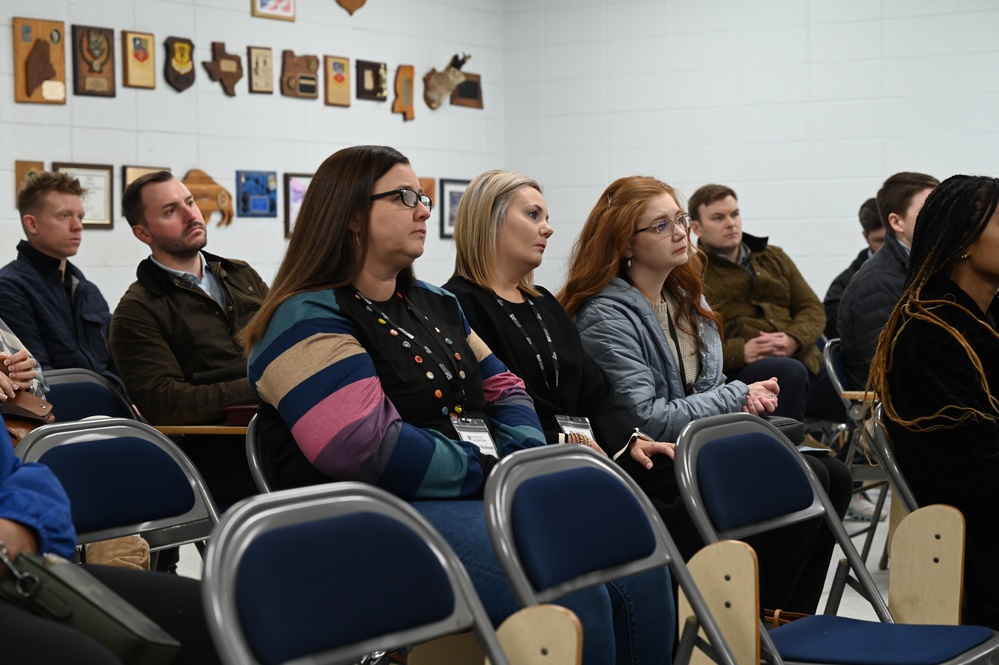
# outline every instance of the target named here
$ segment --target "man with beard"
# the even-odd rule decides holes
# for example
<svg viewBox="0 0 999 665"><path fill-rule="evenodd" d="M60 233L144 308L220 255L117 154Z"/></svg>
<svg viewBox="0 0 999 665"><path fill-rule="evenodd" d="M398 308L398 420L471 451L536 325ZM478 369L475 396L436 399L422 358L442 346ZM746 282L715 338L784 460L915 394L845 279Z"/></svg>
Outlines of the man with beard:
<svg viewBox="0 0 999 665"><path fill-rule="evenodd" d="M228 406L257 402L247 380L245 356L236 336L259 308L267 292L267 285L247 263L206 253L207 233L204 218L188 188L167 171L143 175L128 186L122 195L122 209L135 237L150 247L152 255L138 264L137 280L129 287L112 316L109 345L129 394L144 416L157 425L207 425L224 423ZM205 478L217 503L223 507L256 492L245 460L243 436L206 438L188 435L177 440Z"/></svg>

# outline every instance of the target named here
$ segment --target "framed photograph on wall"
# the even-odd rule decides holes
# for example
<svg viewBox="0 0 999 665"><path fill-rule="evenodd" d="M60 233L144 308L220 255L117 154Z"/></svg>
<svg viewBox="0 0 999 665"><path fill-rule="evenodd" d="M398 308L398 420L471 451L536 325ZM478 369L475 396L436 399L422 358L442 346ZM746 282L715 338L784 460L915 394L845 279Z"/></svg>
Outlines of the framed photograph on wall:
<svg viewBox="0 0 999 665"><path fill-rule="evenodd" d="M85 212L83 222L84 228L113 229L113 167L109 165L77 164L73 163L55 162L52 167L54 171L65 173L78 180L80 185L88 191L83 198Z"/></svg>
<svg viewBox="0 0 999 665"><path fill-rule="evenodd" d="M276 172L250 171L236 171L236 214L240 217L277 217L277 205L276 201L277 189Z"/></svg>
<svg viewBox="0 0 999 665"><path fill-rule="evenodd" d="M252 15L258 17L291 21L295 21L296 15L296 0L251 0Z"/></svg>
<svg viewBox="0 0 999 665"><path fill-rule="evenodd" d="M290 238L308 187L314 174L296 173L285 173L284 178L285 224L285 238Z"/></svg>
<svg viewBox="0 0 999 665"><path fill-rule="evenodd" d="M440 198L436 204L440 210L440 238L453 238L457 208L466 188L470 182L469 180L459 180L441 179Z"/></svg>

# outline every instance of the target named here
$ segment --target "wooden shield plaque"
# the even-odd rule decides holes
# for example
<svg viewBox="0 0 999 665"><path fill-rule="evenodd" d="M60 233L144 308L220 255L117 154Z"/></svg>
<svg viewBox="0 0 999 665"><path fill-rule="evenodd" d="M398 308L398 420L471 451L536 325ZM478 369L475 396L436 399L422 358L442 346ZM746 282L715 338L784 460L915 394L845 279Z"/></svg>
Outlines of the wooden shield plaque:
<svg viewBox="0 0 999 665"><path fill-rule="evenodd" d="M155 63L154 38L152 34L127 31L122 31L122 38L123 84L128 87L155 89Z"/></svg>
<svg viewBox="0 0 999 665"><path fill-rule="evenodd" d="M395 90L396 98L393 104L392 111L403 114L404 121L410 121L414 119L415 114L413 97L414 81L415 74L414 67L410 65L400 65L398 69L395 84Z"/></svg>
<svg viewBox="0 0 999 665"><path fill-rule="evenodd" d="M25 103L66 104L65 37L64 22L14 17L12 21L14 50L15 101Z"/></svg>
<svg viewBox="0 0 999 665"><path fill-rule="evenodd" d="M40 161L15 160L15 198L27 176L36 173L44 171L44 163Z"/></svg>
<svg viewBox="0 0 999 665"><path fill-rule="evenodd" d="M115 67L113 29L72 25L72 49L74 68L74 95L114 97L116 92L115 85Z"/></svg>
<svg viewBox="0 0 999 665"><path fill-rule="evenodd" d="M333 56L324 56L325 82L325 105L350 107L350 62L348 58Z"/></svg>
<svg viewBox="0 0 999 665"><path fill-rule="evenodd" d="M211 80L220 82L226 95L235 97L235 84L244 76L240 56L226 53L224 42L212 42L212 50L213 60L202 62L207 71Z"/></svg>
<svg viewBox="0 0 999 665"><path fill-rule="evenodd" d="M292 50L283 50L282 57L281 91L283 95L288 96L313 99L318 98L319 58L314 55L296 56Z"/></svg>
<svg viewBox="0 0 999 665"><path fill-rule="evenodd" d="M194 43L189 39L174 37L168 37L164 43L166 51L166 60L164 72L165 79L170 86L181 92L191 87L195 81L196 69L193 62Z"/></svg>

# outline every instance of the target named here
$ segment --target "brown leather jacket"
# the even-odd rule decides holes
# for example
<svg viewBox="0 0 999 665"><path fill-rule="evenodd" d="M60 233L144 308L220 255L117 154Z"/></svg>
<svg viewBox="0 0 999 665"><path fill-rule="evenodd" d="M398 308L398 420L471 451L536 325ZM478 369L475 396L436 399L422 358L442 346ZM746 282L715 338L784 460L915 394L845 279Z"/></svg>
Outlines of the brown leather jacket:
<svg viewBox="0 0 999 665"><path fill-rule="evenodd" d="M747 270L725 258L710 254L704 264L703 279L706 297L712 309L720 314L724 323L724 371L730 374L745 366L744 351L745 342L762 332L784 332L797 340L801 346L795 355L814 375L818 372L823 358L816 344L825 326L824 306L804 279L791 259L780 248L768 245L768 240L743 233L743 241L750 249L750 261L755 277L751 277Z"/></svg>
<svg viewBox="0 0 999 665"><path fill-rule="evenodd" d="M149 258L141 262L137 270L138 280L129 287L113 314L110 333L111 350L129 394L143 415L156 425L183 425L218 424L225 421L225 406L256 402L256 397L247 380L245 356L235 337L259 308L267 292L267 285L246 262L223 258L204 252L209 268L223 286L229 304L225 309L208 296L155 265Z"/></svg>

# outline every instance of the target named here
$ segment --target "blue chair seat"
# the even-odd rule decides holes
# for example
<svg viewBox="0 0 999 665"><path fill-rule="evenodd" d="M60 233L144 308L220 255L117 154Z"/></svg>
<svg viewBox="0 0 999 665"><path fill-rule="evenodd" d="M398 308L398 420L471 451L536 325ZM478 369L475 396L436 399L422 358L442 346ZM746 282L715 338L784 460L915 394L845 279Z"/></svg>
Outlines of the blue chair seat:
<svg viewBox="0 0 999 665"><path fill-rule="evenodd" d="M996 634L990 628L975 626L945 626L894 624L866 621L830 615L819 615L803 618L768 632L784 661L849 665L938 665L960 656L991 639Z"/></svg>

